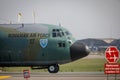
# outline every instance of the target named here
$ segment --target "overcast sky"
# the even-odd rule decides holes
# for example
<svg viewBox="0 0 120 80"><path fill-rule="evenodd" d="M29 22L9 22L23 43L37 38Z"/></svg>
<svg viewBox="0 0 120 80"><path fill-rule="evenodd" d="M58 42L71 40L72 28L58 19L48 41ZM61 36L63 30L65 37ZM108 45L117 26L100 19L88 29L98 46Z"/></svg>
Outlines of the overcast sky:
<svg viewBox="0 0 120 80"><path fill-rule="evenodd" d="M22 16L21 22L24 23L33 23L34 21L32 14L34 10L36 16L35 21L37 23L43 23L59 25L59 23L70 31L76 39L95 38L120 38L120 0L0 0L0 23L8 23L7 19L12 21L12 23L17 23L17 14L20 13L21 13L23 17Z"/></svg>

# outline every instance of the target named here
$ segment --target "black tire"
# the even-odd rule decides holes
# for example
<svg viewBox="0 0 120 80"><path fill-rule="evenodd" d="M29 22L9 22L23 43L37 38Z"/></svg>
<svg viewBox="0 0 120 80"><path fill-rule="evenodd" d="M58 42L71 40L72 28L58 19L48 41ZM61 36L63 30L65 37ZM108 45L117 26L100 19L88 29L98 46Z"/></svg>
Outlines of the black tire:
<svg viewBox="0 0 120 80"><path fill-rule="evenodd" d="M50 65L48 68L49 73L57 73L59 71L59 67L56 63L56 65Z"/></svg>

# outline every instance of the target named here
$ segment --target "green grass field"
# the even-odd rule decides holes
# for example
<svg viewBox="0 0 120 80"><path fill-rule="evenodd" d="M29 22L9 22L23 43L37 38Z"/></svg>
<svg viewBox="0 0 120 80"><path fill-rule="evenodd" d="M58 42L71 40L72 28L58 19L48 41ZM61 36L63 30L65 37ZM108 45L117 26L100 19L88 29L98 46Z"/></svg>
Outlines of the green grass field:
<svg viewBox="0 0 120 80"><path fill-rule="evenodd" d="M104 59L82 59L69 63L61 65L60 66L60 72L97 72L104 71L104 63L107 61ZM21 72L25 69L31 69L28 67L7 67L3 68L4 71L11 72ZM33 72L45 72L48 70L46 69L42 70L30 70ZM2 69L1 67L0 69Z"/></svg>
<svg viewBox="0 0 120 80"><path fill-rule="evenodd" d="M63 72L95 72L98 71L96 72L100 71L104 71L104 63L107 61L104 59L81 59L79 60L78 60L74 62L66 64L60 66L60 71Z"/></svg>

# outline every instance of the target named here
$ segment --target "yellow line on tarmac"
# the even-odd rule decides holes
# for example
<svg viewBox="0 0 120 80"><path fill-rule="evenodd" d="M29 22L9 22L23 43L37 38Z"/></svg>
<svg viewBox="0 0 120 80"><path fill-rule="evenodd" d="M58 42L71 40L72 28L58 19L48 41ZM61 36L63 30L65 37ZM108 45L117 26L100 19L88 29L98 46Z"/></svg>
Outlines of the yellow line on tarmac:
<svg viewBox="0 0 120 80"><path fill-rule="evenodd" d="M6 79L12 77L10 76L0 76L0 80L2 79Z"/></svg>

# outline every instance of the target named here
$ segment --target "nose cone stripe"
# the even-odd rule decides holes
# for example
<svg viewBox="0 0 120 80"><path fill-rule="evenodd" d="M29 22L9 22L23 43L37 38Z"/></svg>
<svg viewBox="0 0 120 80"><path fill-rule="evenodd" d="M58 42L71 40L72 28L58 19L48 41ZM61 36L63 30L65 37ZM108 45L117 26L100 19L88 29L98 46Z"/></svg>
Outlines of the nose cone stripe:
<svg viewBox="0 0 120 80"><path fill-rule="evenodd" d="M88 55L89 53L88 47L84 45L85 44L78 42L80 41L76 41L70 48L70 52L72 61L79 59Z"/></svg>

